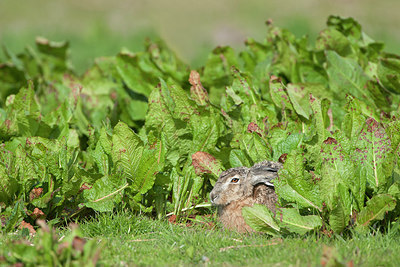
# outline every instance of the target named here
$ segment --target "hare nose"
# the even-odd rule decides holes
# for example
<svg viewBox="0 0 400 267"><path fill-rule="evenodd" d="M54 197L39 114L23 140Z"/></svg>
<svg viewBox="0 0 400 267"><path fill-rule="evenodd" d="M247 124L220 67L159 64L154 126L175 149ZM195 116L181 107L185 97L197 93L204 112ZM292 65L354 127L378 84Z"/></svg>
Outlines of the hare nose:
<svg viewBox="0 0 400 267"><path fill-rule="evenodd" d="M213 204L214 202L215 198L216 200L217 195L215 195L212 191L210 194L210 199Z"/></svg>

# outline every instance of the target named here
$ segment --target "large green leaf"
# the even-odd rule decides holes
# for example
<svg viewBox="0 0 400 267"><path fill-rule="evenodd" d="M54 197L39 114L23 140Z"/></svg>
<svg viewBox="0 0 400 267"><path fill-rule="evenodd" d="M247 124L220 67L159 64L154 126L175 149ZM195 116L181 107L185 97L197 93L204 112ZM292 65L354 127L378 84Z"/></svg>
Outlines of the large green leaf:
<svg viewBox="0 0 400 267"><path fill-rule="evenodd" d="M386 89L398 94L400 93L400 57L395 55L391 55L390 57L381 58L378 65L378 75L379 79L382 84Z"/></svg>
<svg viewBox="0 0 400 267"><path fill-rule="evenodd" d="M145 145L138 135L136 135L125 123L119 122L114 129L112 139L112 158L115 163L117 168L121 168L129 184L131 190L136 194L143 194L150 190L154 183L155 175L160 168L160 159L158 159L159 154L158 145L150 146L145 146Z"/></svg>
<svg viewBox="0 0 400 267"><path fill-rule="evenodd" d="M333 50L339 54L341 56L349 56L355 53L354 49L351 44L351 43L342 33L335 29L330 27L320 32L319 36L317 40L316 47L317 49L326 50Z"/></svg>
<svg viewBox="0 0 400 267"><path fill-rule="evenodd" d="M387 194L380 194L372 197L367 203L367 204L360 212L357 216L357 222L356 220L357 225L356 229L360 231L365 231L372 222L378 220L382 220L385 216L387 212L391 211L395 208L396 204L396 200L391 196Z"/></svg>
<svg viewBox="0 0 400 267"><path fill-rule="evenodd" d="M326 108L323 107L328 106L329 106L329 101L327 102L323 100L322 101L311 94L309 96L310 107L311 106L313 113L313 122L317 131L318 137L318 142L319 144L326 139L327 135L326 125L327 123L327 119L324 112Z"/></svg>
<svg viewBox="0 0 400 267"><path fill-rule="evenodd" d="M273 158L276 162L282 154L289 154L290 152L299 148L302 143L303 138L303 134L295 133L289 135L284 139L273 146ZM285 137L286 132L283 132L281 137Z"/></svg>
<svg viewBox="0 0 400 267"><path fill-rule="evenodd" d="M285 109L293 110L293 106L289 99L286 89L282 83L282 81L277 77L271 77L269 85L271 98L274 103L278 108Z"/></svg>
<svg viewBox="0 0 400 267"><path fill-rule="evenodd" d="M355 149L352 155L353 159L357 165L357 172L361 175L365 176L367 180L368 186L376 190L386 184L393 171L393 159L394 155L392 149L390 140L381 124L371 117L366 119L365 123L359 135L359 138L355 140Z"/></svg>
<svg viewBox="0 0 400 267"><path fill-rule="evenodd" d="M255 204L251 207L242 207L242 213L244 218L247 224L254 230L258 232L263 232L267 233L271 235L276 235L279 233L280 229L271 212L265 205Z"/></svg>
<svg viewBox="0 0 400 267"><path fill-rule="evenodd" d="M220 125L219 119L211 114L210 117L206 116L202 117L197 109L194 101L190 100L187 93L182 89L174 84L170 85L161 79L159 86L151 93L149 100L149 110L146 119L145 127L147 132L151 132L162 141L163 151L165 151L167 164L174 166L180 161L190 154L202 149L213 147L217 139ZM214 123L209 121L208 119L214 120Z"/></svg>
<svg viewBox="0 0 400 267"><path fill-rule="evenodd" d="M314 230L322 226L322 220L320 216L316 215L310 215L304 216L300 215L298 210L293 208L281 208L277 210L276 218L278 219L279 225L282 228L284 228L289 231L303 235L312 230Z"/></svg>
<svg viewBox="0 0 400 267"><path fill-rule="evenodd" d="M15 94L20 88L26 84L26 79L24 71L23 71L13 64L11 63L3 63L5 64L0 64L0 89L1 87L0 94L0 103L4 104L5 101L7 97L11 94Z"/></svg>
<svg viewBox="0 0 400 267"><path fill-rule="evenodd" d="M274 185L279 198L289 202L295 203L304 208L309 207L322 211L322 201L320 197L320 191L318 186L312 182L310 174L305 169L303 162L303 156L296 151L294 151L288 155L284 165L284 168L279 171L279 178L274 180Z"/></svg>
<svg viewBox="0 0 400 267"><path fill-rule="evenodd" d="M361 108L358 101L351 96L348 96L348 101L346 106L347 112L343 121L341 129L342 129L346 136L350 141L354 143L357 139L358 138L364 124L365 120L365 116L363 116Z"/></svg>
<svg viewBox="0 0 400 267"><path fill-rule="evenodd" d="M192 164L195 170L196 174L207 173L209 173L213 175L215 180L213 181L215 182L224 168L221 163L221 162L211 155L205 152L199 151L191 155L192 159Z"/></svg>
<svg viewBox="0 0 400 267"><path fill-rule="evenodd" d="M15 194L20 188L20 186L15 178L9 176L6 168L3 164L5 163L1 161L0 166L0 202L4 203L9 204L14 200Z"/></svg>
<svg viewBox="0 0 400 267"><path fill-rule="evenodd" d="M333 51L326 51L326 55L328 66L327 71L329 78L329 84L330 88L334 91L339 99L343 99L343 98L347 92L358 98L363 100L366 104L372 108L374 108L375 104L372 100L370 93L366 89L366 84L368 79L362 69L359 65L354 59L346 58L342 57Z"/></svg>
<svg viewBox="0 0 400 267"><path fill-rule="evenodd" d="M346 212L344 207L342 203L343 202L339 200L335 207L332 210L329 216L329 223L332 229L335 233L341 233L347 226L350 218L348 213Z"/></svg>
<svg viewBox="0 0 400 267"><path fill-rule="evenodd" d="M193 137L193 149L199 151L205 151L213 149L215 146L219 137L221 136L221 132L223 131L224 127L218 114L214 114L212 113L208 115L206 111L204 111L199 115L195 115L191 116L189 126L191 128Z"/></svg>
<svg viewBox="0 0 400 267"><path fill-rule="evenodd" d="M286 90L294 109L298 115L300 115L307 119L309 119L310 115L312 111L310 105L308 101L308 91L305 87L304 85L298 84L288 84Z"/></svg>
<svg viewBox="0 0 400 267"><path fill-rule="evenodd" d="M388 136L391 142L391 146L394 151L398 152L399 151L400 137L400 133L399 135L400 129L400 120L397 119L392 121L387 124L385 129Z"/></svg>
<svg viewBox="0 0 400 267"><path fill-rule="evenodd" d="M352 189L354 195L357 199L359 204L361 207L364 200L365 188L365 178L364 181L364 185L360 188L354 186L353 184L358 184L358 180L362 180L364 177L358 177L355 171L355 164L351 159L345 148L342 145L338 140L332 137L328 137L322 144L320 154L322 164L321 169L321 183L320 181L321 196L328 207L332 210L337 204L338 198L340 197L339 192L341 186L346 190ZM350 206L350 203L343 203L343 201L347 201L347 199L342 199L342 205Z"/></svg>
<svg viewBox="0 0 400 267"><path fill-rule="evenodd" d="M36 37L36 45L40 53L40 60L38 60L40 71L46 80L50 80L54 78L60 78L64 74L68 72L70 68L70 64L68 60L68 56L69 43L65 41L63 42L53 42L41 37Z"/></svg>
<svg viewBox="0 0 400 267"><path fill-rule="evenodd" d="M242 150L235 149L230 151L229 160L231 167L236 167L245 166L250 167L251 164L250 164L249 160L246 155Z"/></svg>
<svg viewBox="0 0 400 267"><path fill-rule="evenodd" d="M15 164L18 171L18 181L22 186L22 187L25 192L26 193L30 191L35 183L37 183L39 179L35 165L34 161L30 158L24 148L23 148L21 144L16 150L15 155Z"/></svg>
<svg viewBox="0 0 400 267"><path fill-rule="evenodd" d="M149 60L145 54L120 53L116 59L116 66L119 73L124 81L131 90L136 93L141 94L145 96L149 96L153 88L157 85L158 81L158 77L162 77L162 73L155 67L150 65L152 69L147 69L142 67L143 63Z"/></svg>
<svg viewBox="0 0 400 267"><path fill-rule="evenodd" d="M239 139L240 141L240 146L241 150L246 152L246 153L250 158L253 163L256 163L264 160L268 158L270 158L270 149L268 145L264 139L258 134L258 133L254 132L252 133L248 133L241 135Z"/></svg>
<svg viewBox="0 0 400 267"><path fill-rule="evenodd" d="M39 107L37 102L35 98L35 93L32 81L30 82L27 88L22 88L17 95L12 95L7 98L7 105L8 105L6 118L4 118L0 127L0 137L4 138L8 138L12 136L16 136L20 135L25 136L31 136L36 134L40 126L41 117Z"/></svg>
<svg viewBox="0 0 400 267"><path fill-rule="evenodd" d="M238 66L237 58L233 49L229 47L216 47L209 55L206 63L204 67L202 78L204 84L206 88L209 88L210 101L213 103L219 103L221 91L232 81L231 75L231 66Z"/></svg>
<svg viewBox="0 0 400 267"><path fill-rule="evenodd" d="M97 211L101 212L112 211L117 203L121 202L123 190L127 187L127 185L122 177L115 176L116 180L109 176L105 176L95 182L91 187L83 192L83 197L85 202L84 205Z"/></svg>

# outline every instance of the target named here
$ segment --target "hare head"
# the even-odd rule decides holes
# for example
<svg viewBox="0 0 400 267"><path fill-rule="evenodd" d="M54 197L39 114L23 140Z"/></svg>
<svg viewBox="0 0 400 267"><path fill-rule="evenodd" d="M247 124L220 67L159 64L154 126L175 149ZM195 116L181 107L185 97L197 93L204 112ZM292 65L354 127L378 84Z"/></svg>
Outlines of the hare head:
<svg viewBox="0 0 400 267"><path fill-rule="evenodd" d="M239 200L248 198L253 196L255 185L264 184L270 187L273 187L271 180L277 177L277 172L282 166L282 164L275 162L266 161L256 164L252 168L243 167L238 167L222 172L213 189L210 194L211 203L218 206L225 206L231 203Z"/></svg>

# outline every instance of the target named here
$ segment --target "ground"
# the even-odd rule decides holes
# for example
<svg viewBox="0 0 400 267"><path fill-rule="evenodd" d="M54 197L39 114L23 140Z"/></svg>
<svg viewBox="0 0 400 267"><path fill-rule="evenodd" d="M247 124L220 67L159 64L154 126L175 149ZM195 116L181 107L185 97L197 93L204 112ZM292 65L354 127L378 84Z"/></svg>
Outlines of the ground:
<svg viewBox="0 0 400 267"><path fill-rule="evenodd" d="M400 259L400 233L398 225L394 227L386 234L377 233L368 235L360 235L354 232L352 238L339 236L328 237L311 234L306 237L298 237L294 236L282 238L258 234L244 235L223 230L218 224L214 225L196 223L191 225L175 224L165 220L154 220L147 217L120 213L116 214L102 214L90 220L78 223L86 239L95 239L103 246L100 259L98 263L106 266L163 266L192 265L229 266L396 266ZM69 230L60 228L56 231L60 236L67 235ZM0 238L0 251L8 238Z"/></svg>

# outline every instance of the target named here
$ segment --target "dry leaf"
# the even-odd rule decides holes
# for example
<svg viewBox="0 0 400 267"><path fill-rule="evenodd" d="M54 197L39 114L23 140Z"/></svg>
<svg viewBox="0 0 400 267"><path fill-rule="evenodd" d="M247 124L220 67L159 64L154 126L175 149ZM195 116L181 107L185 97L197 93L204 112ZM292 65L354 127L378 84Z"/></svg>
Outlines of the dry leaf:
<svg viewBox="0 0 400 267"><path fill-rule="evenodd" d="M36 234L36 230L34 228L31 224L24 221L22 221L19 227L19 229L27 228L32 235Z"/></svg>

